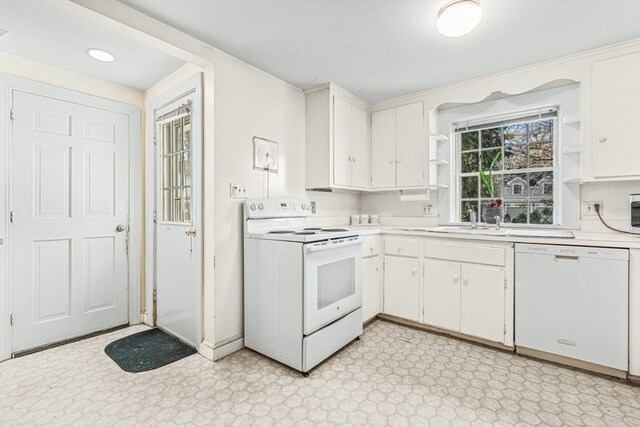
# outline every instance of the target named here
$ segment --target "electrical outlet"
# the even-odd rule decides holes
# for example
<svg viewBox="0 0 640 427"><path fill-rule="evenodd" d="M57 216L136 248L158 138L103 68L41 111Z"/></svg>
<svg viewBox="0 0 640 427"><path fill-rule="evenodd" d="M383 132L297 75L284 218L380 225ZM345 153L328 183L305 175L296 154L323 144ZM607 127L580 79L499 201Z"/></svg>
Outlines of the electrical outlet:
<svg viewBox="0 0 640 427"><path fill-rule="evenodd" d="M583 216L597 216L597 213L595 209L595 205L598 204L599 206L599 210L601 217L603 214L603 205L602 201L584 201L583 204Z"/></svg>
<svg viewBox="0 0 640 427"><path fill-rule="evenodd" d="M421 206L421 213L424 217L425 216L433 215L433 207L431 204L427 203L422 203Z"/></svg>
<svg viewBox="0 0 640 427"><path fill-rule="evenodd" d="M248 196L247 187L243 185L240 184L230 183L230 197L233 198L247 198Z"/></svg>

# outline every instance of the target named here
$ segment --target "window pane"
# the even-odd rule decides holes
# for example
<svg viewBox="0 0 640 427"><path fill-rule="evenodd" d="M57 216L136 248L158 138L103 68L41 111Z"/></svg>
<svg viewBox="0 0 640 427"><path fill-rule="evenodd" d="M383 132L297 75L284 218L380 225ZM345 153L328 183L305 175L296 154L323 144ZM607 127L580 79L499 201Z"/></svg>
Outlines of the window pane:
<svg viewBox="0 0 640 427"><path fill-rule="evenodd" d="M502 187L503 175L494 175L492 178L494 192L492 196L489 189L483 184L481 184L481 197L486 198L502 198Z"/></svg>
<svg viewBox="0 0 640 427"><path fill-rule="evenodd" d="M470 177L462 177L462 181L461 188L462 190L461 194L463 199L478 198L478 184L479 178L476 176L472 176Z"/></svg>
<svg viewBox="0 0 640 427"><path fill-rule="evenodd" d="M523 169L528 167L527 154L527 124L516 124L505 127L504 134L504 169Z"/></svg>
<svg viewBox="0 0 640 427"><path fill-rule="evenodd" d="M190 116L186 116L184 117L183 118L183 149L189 149L190 147L191 125Z"/></svg>
<svg viewBox="0 0 640 427"><path fill-rule="evenodd" d="M487 171L491 170L493 171L502 170L502 162L501 149L499 148L497 149L485 150L481 151L481 162L483 171ZM491 165L494 161L495 158L495 162L491 168Z"/></svg>
<svg viewBox="0 0 640 427"><path fill-rule="evenodd" d="M466 132L461 134L461 151L473 150L478 149L478 134L477 130L472 132Z"/></svg>
<svg viewBox="0 0 640 427"><path fill-rule="evenodd" d="M553 199L544 199L537 201L530 201L529 206L529 223L534 224L553 224Z"/></svg>
<svg viewBox="0 0 640 427"><path fill-rule="evenodd" d="M529 174L529 196L532 198L548 198L553 195L553 174L552 170L547 172L538 172Z"/></svg>
<svg viewBox="0 0 640 427"><path fill-rule="evenodd" d="M478 163L479 159L478 152L469 152L467 153L462 153L461 158L461 164L462 162L461 169L462 173L478 172Z"/></svg>
<svg viewBox="0 0 640 427"><path fill-rule="evenodd" d="M461 203L461 222L470 222L470 213L469 211L470 209L476 212L477 215L478 211L478 201L476 200L467 201L469 200L463 200Z"/></svg>
<svg viewBox="0 0 640 427"><path fill-rule="evenodd" d="M529 157L530 167L553 167L553 120L547 120L531 123L529 125Z"/></svg>
<svg viewBox="0 0 640 427"><path fill-rule="evenodd" d="M508 199L504 201L505 211L503 221L506 223L518 223L523 224L527 223L527 202L520 200L510 200Z"/></svg>
<svg viewBox="0 0 640 427"><path fill-rule="evenodd" d="M503 198L508 199L521 199L526 200L528 196L528 187L527 174L521 173L523 174L514 174L504 175L504 187Z"/></svg>
<svg viewBox="0 0 640 427"><path fill-rule="evenodd" d="M502 137L503 133L502 131L502 127L496 128L486 129L481 131L481 140L482 148L498 147L502 147Z"/></svg>

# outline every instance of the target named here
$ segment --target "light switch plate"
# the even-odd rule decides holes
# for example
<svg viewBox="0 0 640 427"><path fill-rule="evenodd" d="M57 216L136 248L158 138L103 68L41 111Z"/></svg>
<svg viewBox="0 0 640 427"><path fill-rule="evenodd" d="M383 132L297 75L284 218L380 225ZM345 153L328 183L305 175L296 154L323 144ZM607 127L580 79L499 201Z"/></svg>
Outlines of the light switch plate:
<svg viewBox="0 0 640 427"><path fill-rule="evenodd" d="M233 183L230 183L230 197L233 198L247 198L248 196L247 188L245 185Z"/></svg>

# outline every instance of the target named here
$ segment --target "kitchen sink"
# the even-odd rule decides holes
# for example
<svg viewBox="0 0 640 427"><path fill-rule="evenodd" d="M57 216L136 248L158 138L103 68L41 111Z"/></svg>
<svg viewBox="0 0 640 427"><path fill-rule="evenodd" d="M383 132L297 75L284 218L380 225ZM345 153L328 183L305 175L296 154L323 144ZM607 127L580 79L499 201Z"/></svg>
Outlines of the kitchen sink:
<svg viewBox="0 0 640 427"><path fill-rule="evenodd" d="M455 226L448 226L444 227L438 227L434 228L426 229L426 231L443 233L458 234L486 235L500 236L504 236L508 234L509 230L503 229L497 229L494 227L483 226L479 226L474 229L469 227Z"/></svg>

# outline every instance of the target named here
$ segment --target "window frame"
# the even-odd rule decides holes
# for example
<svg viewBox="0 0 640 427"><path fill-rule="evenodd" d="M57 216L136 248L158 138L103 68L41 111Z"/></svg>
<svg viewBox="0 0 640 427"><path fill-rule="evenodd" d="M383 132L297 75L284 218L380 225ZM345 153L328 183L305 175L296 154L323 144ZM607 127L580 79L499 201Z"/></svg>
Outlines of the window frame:
<svg viewBox="0 0 640 427"><path fill-rule="evenodd" d="M462 220L461 206L463 201L462 196L462 177L479 176L478 172L461 173L461 157L463 152L479 152L479 162L481 162L480 155L483 150L480 136L478 140L478 148L474 150L462 150L461 139L465 126L461 125L467 123L467 130L472 122L479 122L478 126L474 125L472 131L476 131L480 134L482 130L506 126L514 124L526 124L546 120L553 120L553 165L549 167L529 167L522 169L505 170L503 165L499 171L493 171L501 175L553 172L553 180L542 185L552 185L553 215L553 222L549 224L529 224L529 209L527 209L527 223L505 223L506 226L529 227L561 227L561 213L562 205L561 194L560 163L561 131L560 120L561 116L560 105L532 108L524 112L510 112L495 116L465 120L460 120L451 123L451 159L453 159L450 178L451 198L450 203L451 223L466 224L470 222ZM482 197L482 184L478 182L478 197L464 200L476 201L482 210L482 201L491 200L487 197ZM532 116L532 112L554 111L554 116L536 118ZM501 199L505 202L506 184L503 179ZM504 140L501 146L503 161L504 159ZM476 212L478 219L482 217L480 212ZM530 197L528 193L525 202L529 202Z"/></svg>

